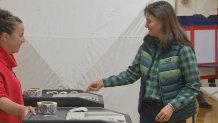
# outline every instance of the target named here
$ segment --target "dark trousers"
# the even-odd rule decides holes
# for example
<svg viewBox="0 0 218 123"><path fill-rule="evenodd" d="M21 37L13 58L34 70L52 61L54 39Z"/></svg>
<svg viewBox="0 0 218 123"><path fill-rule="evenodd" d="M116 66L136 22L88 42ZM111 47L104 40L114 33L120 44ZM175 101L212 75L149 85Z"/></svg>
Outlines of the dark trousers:
<svg viewBox="0 0 218 123"><path fill-rule="evenodd" d="M140 123L161 123L156 121L155 122L155 118L160 111L163 107L163 104L162 103L150 102L145 102L143 106L142 107L140 114ZM186 119L184 119L184 120L176 122L172 122L175 123L186 123ZM160 122L163 123L169 123L167 122Z"/></svg>

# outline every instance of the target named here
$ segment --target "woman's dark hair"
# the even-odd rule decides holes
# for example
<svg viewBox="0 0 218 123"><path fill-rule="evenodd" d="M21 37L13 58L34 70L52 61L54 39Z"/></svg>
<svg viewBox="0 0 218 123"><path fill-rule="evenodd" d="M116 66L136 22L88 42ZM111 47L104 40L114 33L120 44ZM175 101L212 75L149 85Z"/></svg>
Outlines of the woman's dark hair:
<svg viewBox="0 0 218 123"><path fill-rule="evenodd" d="M144 10L144 14L147 13L151 14L153 16L158 19L158 20L162 22L162 28L163 34L164 36L162 40L161 38L161 43L164 48L165 49L169 48L174 38L178 43L178 44L191 45L191 43L188 39L185 33L185 32L180 25L177 17L172 6L167 2L165 1L158 1L153 3L152 3L147 6ZM145 40L148 35L147 34L144 38L144 42Z"/></svg>
<svg viewBox="0 0 218 123"><path fill-rule="evenodd" d="M13 34L12 33L16 24L18 23L22 23L22 20L16 16L13 15L13 14L6 10L0 8L0 35L5 32L9 34Z"/></svg>

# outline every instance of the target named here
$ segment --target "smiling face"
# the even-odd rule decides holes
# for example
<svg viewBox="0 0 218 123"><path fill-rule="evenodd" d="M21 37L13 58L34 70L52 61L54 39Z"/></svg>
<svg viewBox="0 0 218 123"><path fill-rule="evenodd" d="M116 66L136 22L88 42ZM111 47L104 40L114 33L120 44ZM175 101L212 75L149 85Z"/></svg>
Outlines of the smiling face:
<svg viewBox="0 0 218 123"><path fill-rule="evenodd" d="M162 35L163 35L162 30L162 25L161 21L160 21L155 17L147 12L145 13L146 23L145 27L148 28L149 32L150 35L158 38L161 39Z"/></svg>
<svg viewBox="0 0 218 123"><path fill-rule="evenodd" d="M11 34L5 33L4 32L1 36L1 40L2 38L1 44L9 53L14 54L12 53L17 53L19 50L21 45L24 41L24 27L23 23L17 23L14 27L14 29L12 33Z"/></svg>

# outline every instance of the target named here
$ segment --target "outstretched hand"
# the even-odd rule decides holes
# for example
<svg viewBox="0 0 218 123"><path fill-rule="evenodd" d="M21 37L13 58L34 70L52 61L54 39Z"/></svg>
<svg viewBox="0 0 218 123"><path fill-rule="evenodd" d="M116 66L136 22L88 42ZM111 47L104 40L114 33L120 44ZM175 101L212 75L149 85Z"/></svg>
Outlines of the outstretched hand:
<svg viewBox="0 0 218 123"><path fill-rule="evenodd" d="M97 91L101 89L103 86L104 85L103 80L97 80L99 81L95 81L90 84L85 90L85 92L93 91Z"/></svg>

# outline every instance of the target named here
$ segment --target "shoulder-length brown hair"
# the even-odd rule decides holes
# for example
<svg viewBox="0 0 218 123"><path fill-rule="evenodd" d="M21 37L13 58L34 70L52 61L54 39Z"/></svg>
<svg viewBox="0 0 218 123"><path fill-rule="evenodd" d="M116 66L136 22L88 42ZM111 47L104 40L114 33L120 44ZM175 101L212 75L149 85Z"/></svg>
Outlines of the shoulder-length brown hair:
<svg viewBox="0 0 218 123"><path fill-rule="evenodd" d="M191 45L191 43L188 39L185 33L185 32L180 25L177 17L172 6L167 2L163 1L159 1L152 3L147 6L144 10L144 13L148 13L155 17L156 18L160 21L162 22L162 30L164 37L163 35L163 39L160 41L164 49L166 49L170 47L173 40L174 39L176 40L178 44ZM144 39L145 40L148 35L146 35Z"/></svg>

